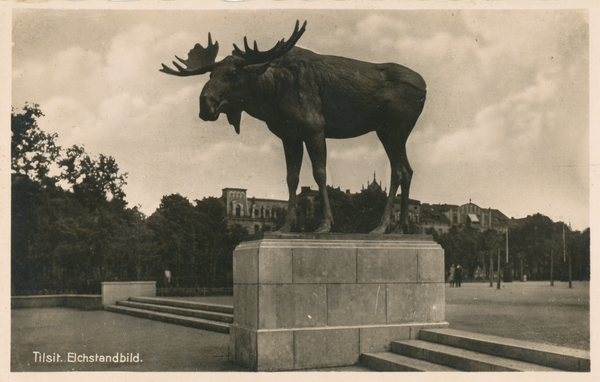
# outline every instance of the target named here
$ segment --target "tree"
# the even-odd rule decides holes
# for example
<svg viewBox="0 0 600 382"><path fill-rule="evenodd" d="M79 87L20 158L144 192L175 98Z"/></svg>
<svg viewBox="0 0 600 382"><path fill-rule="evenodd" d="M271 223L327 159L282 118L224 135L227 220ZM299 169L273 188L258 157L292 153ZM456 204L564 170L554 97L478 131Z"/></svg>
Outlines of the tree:
<svg viewBox="0 0 600 382"><path fill-rule="evenodd" d="M125 194L122 187L126 184L127 173L119 174L119 168L114 158L100 154L98 160L92 159L85 151L83 147L75 145L66 151L66 157L60 160L59 164L63 171L60 176L60 179L66 181L77 198L85 205L92 210L96 209L98 205L108 201L113 201L123 203L122 207L126 206L124 202Z"/></svg>
<svg viewBox="0 0 600 382"><path fill-rule="evenodd" d="M40 184L30 179L28 176L20 174L12 174L11 189L12 194L11 203L11 287L13 295L30 289L37 286L36 281L39 270L42 264L34 258L37 253L34 249L37 241L37 232L39 232L39 225L37 211L41 203L42 190Z"/></svg>
<svg viewBox="0 0 600 382"><path fill-rule="evenodd" d="M570 252L574 262L573 267L573 278L580 280L590 280L590 229L588 228L582 232L576 231L574 232L570 248Z"/></svg>
<svg viewBox="0 0 600 382"><path fill-rule="evenodd" d="M211 197L200 200L195 200L195 205L191 204L188 199L178 194L162 197L160 206L148 220L148 225L153 233L153 245L157 250L159 258L158 263L171 270L177 286L196 286L201 284L205 286L230 286L232 281L233 251L247 233L245 229L239 226L227 227L225 219L226 211L220 199Z"/></svg>
<svg viewBox="0 0 600 382"><path fill-rule="evenodd" d="M171 194L162 198L158 209L150 217L148 223L153 232L153 243L156 247L162 268L171 270L176 286L197 274L197 248L195 238L197 218L192 205L188 199L178 194Z"/></svg>
<svg viewBox="0 0 600 382"><path fill-rule="evenodd" d="M23 113L17 113L12 108L11 119L11 173L26 175L31 179L38 182L43 186L54 185L58 179L54 176L50 176L51 167L56 161L60 154L60 147L55 144L58 134L47 134L40 129L36 120L44 115L37 104L30 105L26 104L23 108Z"/></svg>
<svg viewBox="0 0 600 382"><path fill-rule="evenodd" d="M333 188L327 185L327 190L330 204L333 214L333 219L332 232L339 233L368 233L377 227L380 222L387 199L386 192L368 189L363 190L358 194L350 195L345 193L338 188ZM320 225L322 217L320 205L321 203L320 196L313 200L310 196L306 197L300 196L298 203L298 213L297 230L305 232L314 232Z"/></svg>
<svg viewBox="0 0 600 382"><path fill-rule="evenodd" d="M224 246L228 233L228 229L225 220L226 210L221 200L213 197L209 197L201 200L195 200L196 205L194 209L199 219L198 234L197 239L201 257L199 260L200 272L206 280L210 280L210 285L215 286L227 276L227 271L233 268L232 253L234 248L229 249Z"/></svg>
<svg viewBox="0 0 600 382"><path fill-rule="evenodd" d="M128 267L131 245L129 240L135 227L139 228L140 220L126 208L125 195L122 189L127 174L121 174L114 158L102 155L95 161L81 147L73 146L64 153L56 144L57 134L47 134L38 127L37 120L44 115L37 105L26 105L20 114L13 109L11 117L11 161L12 195L11 226L12 294L47 293L100 293L100 281L129 278L132 272ZM51 175L55 170L59 175Z"/></svg>
<svg viewBox="0 0 600 382"><path fill-rule="evenodd" d="M488 278L493 272L494 266L496 258L498 252L502 247L504 243L504 238L501 232L489 229L481 233L479 237L479 255L480 253L479 261L481 264L483 269L488 269ZM494 260L490 265L490 259Z"/></svg>
<svg viewBox="0 0 600 382"><path fill-rule="evenodd" d="M472 276L477 265L481 265L479 256L480 252L480 232L476 229L467 227L459 228L454 226L446 233L442 234L437 238L437 242L441 245L445 252L445 260L446 268L448 268L453 264L461 264L464 270L464 278Z"/></svg>
<svg viewBox="0 0 600 382"><path fill-rule="evenodd" d="M561 247L562 240L561 231L557 231L557 225L549 218L540 214L536 214L524 219L521 223L510 228L509 235L509 253L514 254L513 261L518 260L519 264L514 264L516 269L523 269L521 279L526 275L531 280L550 279L550 266L552 253L557 253Z"/></svg>
<svg viewBox="0 0 600 382"><path fill-rule="evenodd" d="M386 193L380 189L372 189L369 188L361 190L361 192L352 196L351 202L354 213L349 216L353 221L349 225L352 229L346 232L368 233L375 229L380 223L387 200Z"/></svg>

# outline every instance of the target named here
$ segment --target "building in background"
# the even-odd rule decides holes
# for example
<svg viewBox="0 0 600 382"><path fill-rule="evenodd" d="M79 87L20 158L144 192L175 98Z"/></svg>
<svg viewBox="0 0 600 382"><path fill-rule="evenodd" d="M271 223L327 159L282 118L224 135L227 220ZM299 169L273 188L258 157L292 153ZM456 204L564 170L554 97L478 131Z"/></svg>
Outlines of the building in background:
<svg viewBox="0 0 600 382"><path fill-rule="evenodd" d="M439 233L447 233L452 226L451 220L447 217L450 211L459 207L455 205L441 204L430 204L422 203L420 211L421 213L419 223L423 230L423 232L431 232L432 229Z"/></svg>
<svg viewBox="0 0 600 382"><path fill-rule="evenodd" d="M489 229L493 229L499 232L506 232L509 220L502 212L496 209L486 208L482 208L469 201L469 203L463 205L435 204L421 204L421 211L420 224L424 231L433 229L439 233L446 233L452 226L463 227L469 226L478 230L483 231Z"/></svg>
<svg viewBox="0 0 600 382"><path fill-rule="evenodd" d="M226 215L227 225L230 227L237 224L245 228L249 234L275 230L279 211L287 208L287 201L273 199L253 198L247 199L247 189L235 188L223 188L221 199L226 207Z"/></svg>
<svg viewBox="0 0 600 382"><path fill-rule="evenodd" d="M451 209L445 214L448 218L453 226L469 226L484 231L488 229L493 229L500 232L504 232L507 230L509 218L497 209L486 208L482 208L473 203L469 199L469 203Z"/></svg>
<svg viewBox="0 0 600 382"><path fill-rule="evenodd" d="M430 232L432 229L439 233L447 233L452 226L463 227L469 226L484 231L488 229L493 229L500 232L506 232L510 219L497 209L482 208L471 202L463 205L439 204L428 204L409 198L408 213L410 222L420 226L423 232ZM226 218L228 226L237 224L247 229L250 234L272 231L276 229L278 218L282 210L287 210L287 201L274 199L248 198L246 189L236 188L224 188L221 198L226 207L227 214ZM302 187L298 196L298 214L301 219L314 216L319 192L308 187ZM399 194L394 201L391 219L393 228L400 219L401 210ZM372 192L386 193L386 191L376 179L374 174L373 182L367 182L366 189ZM345 193L351 196L355 195L346 189Z"/></svg>

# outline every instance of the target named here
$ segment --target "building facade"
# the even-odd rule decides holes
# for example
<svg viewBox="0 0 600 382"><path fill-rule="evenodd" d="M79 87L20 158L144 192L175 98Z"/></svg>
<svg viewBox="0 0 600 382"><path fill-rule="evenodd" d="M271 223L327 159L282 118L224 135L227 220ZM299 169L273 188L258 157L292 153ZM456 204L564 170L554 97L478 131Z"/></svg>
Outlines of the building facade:
<svg viewBox="0 0 600 382"><path fill-rule="evenodd" d="M221 199L226 207L226 215L227 225L230 227L236 224L246 228L249 234L275 230L279 210L287 208L287 201L272 199L254 198L247 198L247 189L235 188L223 188Z"/></svg>
<svg viewBox="0 0 600 382"><path fill-rule="evenodd" d="M460 227L468 226L484 231L488 229L493 229L500 232L505 232L508 226L509 218L498 210L489 208L482 208L471 202L462 205L436 204L426 204L417 200L409 199L408 209L409 221L420 226L423 232L434 230L438 233L447 233L453 226ZM247 198L246 189L236 188L223 188L221 199L226 207L227 214L226 218L228 226L239 225L247 229L250 234L272 231L276 229L278 217L282 210L287 210L287 201L273 199ZM319 192L308 187L302 187L298 197L298 214L301 219L315 216L315 207ZM394 201L391 219L392 223L391 230L399 222L401 213L400 197L396 196ZM373 182L367 182L368 191L386 193L374 176ZM348 189L345 194L352 195Z"/></svg>
<svg viewBox="0 0 600 382"><path fill-rule="evenodd" d="M441 204L431 205L425 203L421 205L421 214L419 223L425 233L434 230L440 234L448 232L453 225L447 216L448 212L454 208L459 208L455 205Z"/></svg>
<svg viewBox="0 0 600 382"><path fill-rule="evenodd" d="M493 229L500 232L504 232L507 230L509 218L498 210L489 208L485 209L480 207L469 201L469 203L451 209L445 214L453 226L469 226L484 231L488 229Z"/></svg>
<svg viewBox="0 0 600 382"><path fill-rule="evenodd" d="M435 205L423 204L421 207L421 215L420 224L424 231L433 229L439 233L447 233L452 226L460 227L468 226L483 231L489 229L493 229L500 232L505 232L508 226L509 218L498 210L489 208L482 208L470 202L461 206L456 205L440 204Z"/></svg>

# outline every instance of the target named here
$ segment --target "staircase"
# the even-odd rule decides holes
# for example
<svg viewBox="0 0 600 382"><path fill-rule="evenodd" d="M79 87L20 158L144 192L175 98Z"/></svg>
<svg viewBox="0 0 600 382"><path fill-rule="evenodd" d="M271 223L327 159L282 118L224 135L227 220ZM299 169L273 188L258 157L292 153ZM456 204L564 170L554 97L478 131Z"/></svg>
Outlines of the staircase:
<svg viewBox="0 0 600 382"><path fill-rule="evenodd" d="M131 297L126 301L119 301L114 305L105 305L104 310L175 324L228 334L230 325L233 321L233 307L231 306L185 301L181 301L161 298L147 297Z"/></svg>
<svg viewBox="0 0 600 382"><path fill-rule="evenodd" d="M583 372L590 371L590 358L589 351L533 343L517 340L450 329L424 329L419 332L419 339L415 340L395 341L391 343L391 352L367 353L361 355L361 363L373 369L381 371L576 371Z"/></svg>
<svg viewBox="0 0 600 382"><path fill-rule="evenodd" d="M397 341L392 342L390 352L364 353L360 356L360 362L369 368L380 371L563 371L590 372L590 353L585 350L573 349L463 331L444 328L442 329L421 329L418 339ZM126 301L119 301L114 305L105 305L104 310L175 324L228 334L230 325L233 321L233 306L174 300L151 297L131 297Z"/></svg>

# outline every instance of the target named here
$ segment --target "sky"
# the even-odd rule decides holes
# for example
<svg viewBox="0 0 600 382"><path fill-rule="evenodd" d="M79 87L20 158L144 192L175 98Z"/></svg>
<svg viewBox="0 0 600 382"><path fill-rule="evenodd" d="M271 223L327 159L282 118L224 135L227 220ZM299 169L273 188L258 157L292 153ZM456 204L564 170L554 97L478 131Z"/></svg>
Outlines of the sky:
<svg viewBox="0 0 600 382"><path fill-rule="evenodd" d="M45 116L38 123L43 131L59 134L58 142L64 149L78 143L91 155L114 156L122 172L129 173L124 191L130 207L139 206L148 216L157 208L163 196L178 193L192 200L221 195L223 187L246 188L249 197L287 200L286 172L282 144L261 122L243 113L239 136L223 115L215 123L199 120L199 94L209 75L182 78L159 73L161 63L170 64L176 54L183 58L196 43L206 45L208 32L221 45L217 61L231 53L233 43L240 46L245 35L263 50L271 48L277 40L289 37L297 20L307 20L306 31L296 45L321 53L374 62L395 62L419 72L427 83L428 93L425 108L407 143L408 158L414 173L409 197L430 204L465 204L471 201L481 207L497 209L509 217L522 218L539 212L556 221L570 222L578 231L590 226L589 91L589 22L586 10L472 10L450 9L424 10L277 10L122 10L90 9L12 9L12 106L19 110L26 102L39 104ZM390 166L386 155L374 132L355 139L328 140L328 185L359 192L374 177L389 189ZM315 187L309 159L305 154L299 185Z"/></svg>

